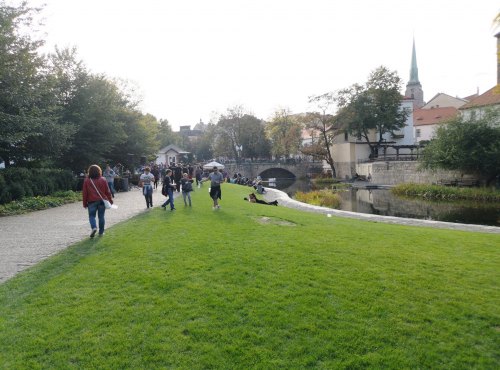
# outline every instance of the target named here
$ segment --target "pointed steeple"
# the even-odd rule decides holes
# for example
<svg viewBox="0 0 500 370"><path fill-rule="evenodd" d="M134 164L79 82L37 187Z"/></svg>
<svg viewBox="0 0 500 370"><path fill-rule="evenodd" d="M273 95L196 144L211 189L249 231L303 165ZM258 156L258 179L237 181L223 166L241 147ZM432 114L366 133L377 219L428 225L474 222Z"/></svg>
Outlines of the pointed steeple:
<svg viewBox="0 0 500 370"><path fill-rule="evenodd" d="M415 40L413 39L412 57L411 62L410 77L409 84L415 84L420 83L418 77L418 70L416 57Z"/></svg>
<svg viewBox="0 0 500 370"><path fill-rule="evenodd" d="M425 104L423 98L423 91L418 76L418 70L416 56L415 39L413 39L412 55L410 73L410 77L409 81L406 86L405 97L414 101L414 107L419 108Z"/></svg>

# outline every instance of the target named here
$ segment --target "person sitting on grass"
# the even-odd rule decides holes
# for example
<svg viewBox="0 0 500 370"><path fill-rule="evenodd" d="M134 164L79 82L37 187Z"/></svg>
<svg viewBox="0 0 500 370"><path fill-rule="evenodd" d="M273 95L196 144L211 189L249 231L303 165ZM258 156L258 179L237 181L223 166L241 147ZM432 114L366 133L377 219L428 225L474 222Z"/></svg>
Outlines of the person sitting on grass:
<svg viewBox="0 0 500 370"><path fill-rule="evenodd" d="M257 203L261 204L272 205L277 206L279 201L275 200L271 202L267 202L263 200L258 199L254 193L250 193L248 198L245 197L244 200L248 201L251 203Z"/></svg>

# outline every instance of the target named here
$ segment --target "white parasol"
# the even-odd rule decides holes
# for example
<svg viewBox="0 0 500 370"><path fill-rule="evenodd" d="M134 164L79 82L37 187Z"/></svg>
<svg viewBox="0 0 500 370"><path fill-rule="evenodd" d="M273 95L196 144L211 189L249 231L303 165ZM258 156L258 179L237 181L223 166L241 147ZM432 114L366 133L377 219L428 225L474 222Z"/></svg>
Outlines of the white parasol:
<svg viewBox="0 0 500 370"><path fill-rule="evenodd" d="M217 169L223 169L225 168L224 165L214 161L208 163L204 165L203 164L203 169L207 170L211 170L214 168L212 167L217 167Z"/></svg>

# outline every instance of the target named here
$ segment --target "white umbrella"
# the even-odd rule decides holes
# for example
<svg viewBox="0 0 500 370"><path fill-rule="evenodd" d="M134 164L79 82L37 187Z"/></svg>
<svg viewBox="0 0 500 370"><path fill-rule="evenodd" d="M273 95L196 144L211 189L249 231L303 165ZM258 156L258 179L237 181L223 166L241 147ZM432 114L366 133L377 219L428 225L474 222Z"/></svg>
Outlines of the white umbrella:
<svg viewBox="0 0 500 370"><path fill-rule="evenodd" d="M210 170L214 168L212 167L217 167L219 169L224 169L224 165L214 161L208 163L203 166L203 169L208 170Z"/></svg>

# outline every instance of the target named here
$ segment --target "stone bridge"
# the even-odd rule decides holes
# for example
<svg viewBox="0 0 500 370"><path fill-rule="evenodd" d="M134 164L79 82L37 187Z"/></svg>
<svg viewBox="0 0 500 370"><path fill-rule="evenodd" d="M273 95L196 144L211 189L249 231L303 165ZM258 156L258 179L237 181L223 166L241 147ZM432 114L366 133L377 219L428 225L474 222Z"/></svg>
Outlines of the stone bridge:
<svg viewBox="0 0 500 370"><path fill-rule="evenodd" d="M260 176L265 179L270 178L278 178L282 179L301 178L308 177L314 174L318 174L322 172L322 162L311 162L305 161L288 163L282 162L259 162L230 163L224 163L226 169L231 177L232 177L234 173L241 173L244 177L253 178Z"/></svg>

